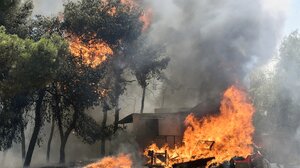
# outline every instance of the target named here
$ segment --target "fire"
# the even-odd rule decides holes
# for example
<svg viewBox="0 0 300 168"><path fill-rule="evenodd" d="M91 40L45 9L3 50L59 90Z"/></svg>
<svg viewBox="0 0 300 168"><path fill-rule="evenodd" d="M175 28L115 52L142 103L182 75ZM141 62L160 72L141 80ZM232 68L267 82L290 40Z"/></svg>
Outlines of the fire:
<svg viewBox="0 0 300 168"><path fill-rule="evenodd" d="M139 18L139 20L143 23L142 32L144 32L149 28L151 24L152 18L153 13L151 8L147 7L143 10L143 11ZM135 8L139 6L140 5L137 0L121 0L121 3L129 7L130 8Z"/></svg>
<svg viewBox="0 0 300 168"><path fill-rule="evenodd" d="M99 65L106 60L108 56L113 54L113 52L112 50L107 43L104 42L99 40L90 40L86 43L83 42L82 38L75 36L71 36L71 38L69 38L69 47L70 51L74 56L78 57L82 57L84 63L90 65L92 66L90 67L95 67Z"/></svg>
<svg viewBox="0 0 300 168"><path fill-rule="evenodd" d="M149 8L147 9L146 9L140 17L141 18L139 18L142 23L143 23L142 32L144 32L150 27L152 19L152 13L153 15L152 10L153 9Z"/></svg>
<svg viewBox="0 0 300 168"><path fill-rule="evenodd" d="M232 86L224 92L220 108L220 114L215 116L209 116L199 120L191 113L185 120L186 129L184 133L182 145L178 145L173 148L169 148L166 144L164 147L160 148L155 144L150 145L145 151L145 156L149 150L161 153L167 152L168 156L168 163L160 163L166 167L171 167L173 164L195 160L202 158L215 157L213 161L215 163L221 163L235 156L240 156L245 157L252 153L252 136L254 131L254 127L252 123L252 118L255 110L253 106L249 101L245 92L234 86Z"/></svg>
<svg viewBox="0 0 300 168"><path fill-rule="evenodd" d="M129 155L123 154L121 154L117 156L106 157L102 159L95 163L90 164L84 167L85 168L131 168L132 166L132 162Z"/></svg>

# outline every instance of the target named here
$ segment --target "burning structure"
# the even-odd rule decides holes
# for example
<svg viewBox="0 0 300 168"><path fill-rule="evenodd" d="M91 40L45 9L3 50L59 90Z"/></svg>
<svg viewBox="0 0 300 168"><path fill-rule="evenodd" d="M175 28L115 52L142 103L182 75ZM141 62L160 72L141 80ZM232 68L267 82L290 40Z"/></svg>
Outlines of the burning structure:
<svg viewBox="0 0 300 168"><path fill-rule="evenodd" d="M253 144L252 137L254 131L254 127L252 123L252 119L254 112L254 108L248 101L245 93L237 88L233 86L228 89L224 93L220 108L220 114L213 116L205 117L199 120L192 114L188 115L185 121L186 128L183 137L182 144L176 145L173 149L166 144L160 149L156 144L151 144L145 151L145 155L147 151L153 151L161 153L165 151L168 155L168 162L163 163L158 161L158 163L168 168L177 163L186 162L206 158L215 158L210 162L219 164L236 156L240 156L245 157L253 152L253 148L249 145Z"/></svg>
<svg viewBox="0 0 300 168"><path fill-rule="evenodd" d="M233 168L264 168L270 166L260 153L259 148L255 146L253 141L254 127L252 123L252 119L255 111L246 94L243 90L235 86L230 86L224 93L220 106L219 113L208 115L210 113L194 114L189 114L188 110L175 113L164 113L142 114L132 114L119 121L120 124L132 123L137 142L139 143L140 147L144 149L144 156L148 158L147 166L151 168L186 168L224 167ZM184 120L185 128L181 124ZM103 163L103 160L98 163Z"/></svg>
<svg viewBox="0 0 300 168"><path fill-rule="evenodd" d="M200 118L206 116L210 114L217 114L218 108L211 106L205 106L204 104L200 104L195 107L190 109L186 108L178 109L177 112L172 112L172 109L163 108L161 109L155 109L155 113L142 113L144 114L136 113L130 114L119 121L119 124L126 125L134 133L135 139L138 144L140 149L144 149L148 146L150 142L154 142L160 146L167 144L170 146L174 147L182 142L183 135L185 128L183 123L185 119L190 113L195 112L195 115Z"/></svg>

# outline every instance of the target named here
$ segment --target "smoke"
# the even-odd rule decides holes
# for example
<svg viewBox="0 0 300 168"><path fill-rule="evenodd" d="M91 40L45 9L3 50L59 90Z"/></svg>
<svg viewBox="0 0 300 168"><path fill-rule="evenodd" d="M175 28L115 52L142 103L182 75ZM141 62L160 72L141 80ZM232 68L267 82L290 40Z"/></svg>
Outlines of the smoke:
<svg viewBox="0 0 300 168"><path fill-rule="evenodd" d="M282 35L282 31L285 19L285 15L289 1L283 0L243 0L241 1L233 0L145 0L147 5L151 6L153 13L153 22L149 31L149 38L155 43L162 44L166 47L167 55L172 59L165 73L166 79L163 83L155 84L149 89L155 91L147 93L145 108L145 112L152 112L154 107L192 107L199 103L219 102L220 95L229 85L237 83L243 85L247 85L247 77L253 69L268 62L278 47L278 43ZM138 156L135 156L137 148L131 135L127 135L121 134L111 141L111 151L130 153L138 160ZM35 7L33 14L54 15L63 10L63 0L34 0ZM120 103L127 106L122 106L122 114L138 111L139 108L137 104L140 102L141 88L131 85L125 96L126 100ZM87 155L92 148L86 146L82 147L78 145L80 142L74 138L68 142L69 146L66 153L71 154L70 160L75 160ZM52 152L53 160L58 160L57 146ZM55 137L53 144L59 144L59 138ZM45 148L37 152L36 156L45 152ZM296 135L299 139L299 129ZM95 157L97 151L93 151ZM80 153L81 157L75 157ZM11 164L15 163L11 158ZM158 96L156 92L161 93ZM129 101L128 97L132 97ZM10 157L8 153L6 157ZM46 160L39 158L38 160Z"/></svg>
<svg viewBox="0 0 300 168"><path fill-rule="evenodd" d="M112 154L117 155L121 153L128 154L129 154L133 162L133 167L143 167L143 166L145 162L143 158L141 156L143 155L137 151L140 151L139 147L136 141L135 142L135 138L134 134L131 133L126 131L121 130L116 133L113 138L110 142L110 151L112 151Z"/></svg>
<svg viewBox="0 0 300 168"><path fill-rule="evenodd" d="M265 63L272 57L282 33L282 29L284 24L287 1L278 1L274 3L267 0L245 0L241 1L231 0L225 0L221 1L213 0L170 0L158 1L148 0L147 2L153 7L154 21L149 33L152 41L165 45L171 61L166 73L167 80L162 87L161 97L160 102L164 98L164 106L171 106L184 107L193 106L201 102L205 103L210 102L219 101L220 94L230 85L237 83L244 85L248 74L256 67Z"/></svg>
<svg viewBox="0 0 300 168"><path fill-rule="evenodd" d="M33 0L34 7L33 11L33 15L41 15L50 16L57 15L58 13L63 11L63 3L66 1L62 0Z"/></svg>

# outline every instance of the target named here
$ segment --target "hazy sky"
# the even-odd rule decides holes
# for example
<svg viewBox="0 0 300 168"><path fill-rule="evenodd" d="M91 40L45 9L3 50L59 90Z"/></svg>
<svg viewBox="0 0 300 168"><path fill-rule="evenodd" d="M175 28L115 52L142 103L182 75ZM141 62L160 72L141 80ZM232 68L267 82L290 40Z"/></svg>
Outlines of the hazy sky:
<svg viewBox="0 0 300 168"><path fill-rule="evenodd" d="M300 28L300 1L298 0L292 0L289 6L289 9L287 13L287 18L284 33L286 35L295 30Z"/></svg>
<svg viewBox="0 0 300 168"><path fill-rule="evenodd" d="M300 28L300 0L290 0L290 3L287 12L285 27L284 31L284 35L288 35L291 32L295 30ZM64 0L34 0L36 6L40 6L34 10L35 15L36 14L40 14L51 15L55 14L59 11L62 11L63 7L62 6L63 1L66 1ZM282 1L280 0L271 0L273 1L269 1L269 3L273 3L277 1Z"/></svg>

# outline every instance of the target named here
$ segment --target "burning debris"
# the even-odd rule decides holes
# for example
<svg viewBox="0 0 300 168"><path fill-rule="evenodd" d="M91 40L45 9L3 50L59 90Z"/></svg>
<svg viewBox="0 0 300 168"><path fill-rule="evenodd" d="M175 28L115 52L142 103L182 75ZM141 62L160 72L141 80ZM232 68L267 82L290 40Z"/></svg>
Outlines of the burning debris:
<svg viewBox="0 0 300 168"><path fill-rule="evenodd" d="M116 156L106 157L104 158L95 163L90 164L84 167L85 168L131 168L132 166L132 162L130 156L125 154L119 154L119 155L115 157Z"/></svg>
<svg viewBox="0 0 300 168"><path fill-rule="evenodd" d="M149 158L149 163L159 165L166 167L170 167L175 164L186 162L195 161L201 159L210 158L214 157L214 159L208 163L211 165L214 164L218 165L236 156L246 157L252 153L253 151L251 144L253 144L252 137L254 130L252 119L255 109L249 101L245 92L235 86L232 86L226 90L223 96L223 100L221 101L220 114L213 116L209 116L199 120L192 113L186 118L185 123L187 127L184 133L182 144L174 146L176 148L170 148L167 144L160 148L155 144L152 144L145 149L144 155ZM158 155L164 153L164 156Z"/></svg>

